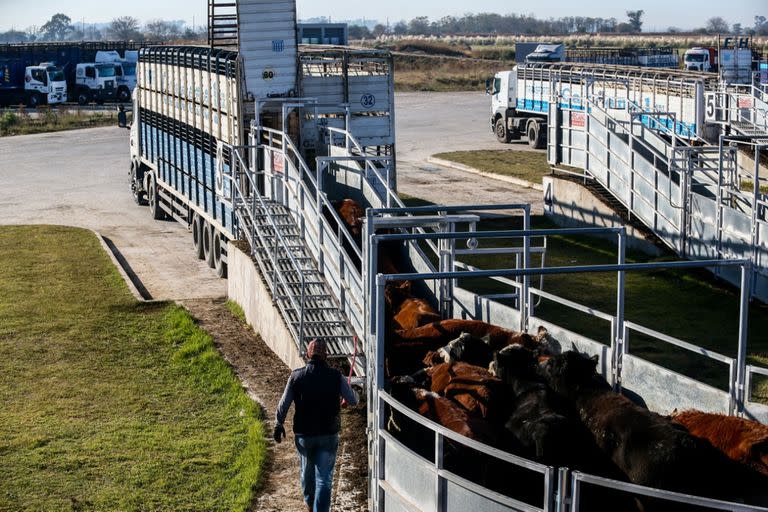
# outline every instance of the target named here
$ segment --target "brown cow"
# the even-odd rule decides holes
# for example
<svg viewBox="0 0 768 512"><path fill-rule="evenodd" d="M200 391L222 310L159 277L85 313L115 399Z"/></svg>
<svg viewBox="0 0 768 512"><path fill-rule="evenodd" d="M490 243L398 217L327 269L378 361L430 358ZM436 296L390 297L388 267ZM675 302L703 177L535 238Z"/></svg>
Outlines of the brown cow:
<svg viewBox="0 0 768 512"><path fill-rule="evenodd" d="M333 203L334 208L352 236L358 244L359 248L361 245L365 214L365 210L358 203L351 199L344 199L344 200Z"/></svg>
<svg viewBox="0 0 768 512"><path fill-rule="evenodd" d="M541 350L547 347L541 340L545 337L543 333L538 338L528 334L509 330L477 320L448 319L423 326L415 329L398 331L395 338L402 341L429 341L429 345L436 345L435 349L446 345L451 341L457 339L464 333L480 339L487 337L489 346L495 351L510 345L521 345L532 350Z"/></svg>
<svg viewBox="0 0 768 512"><path fill-rule="evenodd" d="M440 316L426 300L415 297L412 291L412 283L408 281L390 283L386 286L385 293L386 304L389 310L387 316L393 320L395 329L410 330L431 323L442 320Z"/></svg>
<svg viewBox="0 0 768 512"><path fill-rule="evenodd" d="M673 421L683 426L693 435L707 440L733 460L749 466L768 477L768 426L741 418L728 416L720 414L713 414L692 410L672 414Z"/></svg>
<svg viewBox="0 0 768 512"><path fill-rule="evenodd" d="M486 369L461 362L455 363L445 363L429 368L426 372L431 378L431 390L458 403L472 415L487 419L502 418L506 415L503 409L505 405L503 386L501 380L495 377Z"/></svg>

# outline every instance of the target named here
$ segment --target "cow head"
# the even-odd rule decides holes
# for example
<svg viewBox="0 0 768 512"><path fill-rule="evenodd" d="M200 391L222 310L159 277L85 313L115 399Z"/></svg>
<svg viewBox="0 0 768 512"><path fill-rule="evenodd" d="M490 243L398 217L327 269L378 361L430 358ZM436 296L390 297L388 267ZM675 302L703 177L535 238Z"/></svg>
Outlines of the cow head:
<svg viewBox="0 0 768 512"><path fill-rule="evenodd" d="M489 365L489 371L496 377L507 383L514 378L530 376L535 373L536 355L530 350L524 347L517 345L510 345L495 353L493 362Z"/></svg>
<svg viewBox="0 0 768 512"><path fill-rule="evenodd" d="M571 350L561 354L553 356L539 365L539 373L545 378L552 389L563 395L569 395L588 385L598 376L596 371L599 360L598 356L590 357L575 350Z"/></svg>

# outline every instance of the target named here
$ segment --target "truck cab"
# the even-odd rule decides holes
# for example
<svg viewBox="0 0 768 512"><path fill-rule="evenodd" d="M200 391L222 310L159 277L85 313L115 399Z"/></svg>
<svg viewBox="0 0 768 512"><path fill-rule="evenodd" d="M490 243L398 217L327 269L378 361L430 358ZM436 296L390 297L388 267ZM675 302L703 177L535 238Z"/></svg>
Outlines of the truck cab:
<svg viewBox="0 0 768 512"><path fill-rule="evenodd" d="M686 70L693 71L713 72L717 70L717 50L713 48L694 47L686 51L684 58L684 66Z"/></svg>
<svg viewBox="0 0 768 512"><path fill-rule="evenodd" d="M491 98L491 114L490 118L491 128L499 142L508 143L514 140L520 140L523 135L527 136L529 144L533 149L542 149L546 143L546 115L518 111L518 99L519 95L518 86L518 67L510 71L503 71L496 73L494 77L486 82L486 92Z"/></svg>
<svg viewBox="0 0 768 512"><path fill-rule="evenodd" d="M98 51L94 60L98 63L111 63L115 65L116 69L116 75L117 89L116 93L118 102L129 102L137 83L136 68L138 56L138 52L134 51L126 51L126 57L123 59L117 51Z"/></svg>
<svg viewBox="0 0 768 512"><path fill-rule="evenodd" d="M67 86L63 71L51 63L42 63L38 66L30 66L25 68L25 83L24 87L28 98L27 102L29 106L34 107L44 103L53 104L57 104L66 101L67 95Z"/></svg>
<svg viewBox="0 0 768 512"><path fill-rule="evenodd" d="M113 63L79 63L76 69L76 92L78 103L84 105L92 101L101 104L108 100L114 100L117 92L117 66Z"/></svg>

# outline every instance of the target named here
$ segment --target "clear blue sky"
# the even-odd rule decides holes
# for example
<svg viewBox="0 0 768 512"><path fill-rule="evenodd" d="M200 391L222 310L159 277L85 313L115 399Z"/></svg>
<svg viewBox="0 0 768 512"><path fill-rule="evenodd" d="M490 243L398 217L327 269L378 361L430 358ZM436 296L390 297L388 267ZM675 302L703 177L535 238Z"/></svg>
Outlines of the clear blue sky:
<svg viewBox="0 0 768 512"><path fill-rule="evenodd" d="M360 18L396 21L422 15L435 18L447 15L460 15L468 12L527 13L542 18L580 15L623 18L626 9L645 9L645 29L651 30L677 26L685 29L703 25L709 17L722 16L731 23L739 22L745 25L752 25L754 14L768 15L768 0L649 0L550 0L538 1L480 0L471 3L464 0L377 0L368 2L357 0L297 0L300 17L330 16L336 19L356 19ZM40 26L56 12L63 12L78 22L107 22L116 16L133 15L143 22L149 19L184 19L190 24L194 18L199 25L206 14L206 2L202 0L132 0L128 2L97 0L0 0L0 31L13 27L19 29L34 25Z"/></svg>

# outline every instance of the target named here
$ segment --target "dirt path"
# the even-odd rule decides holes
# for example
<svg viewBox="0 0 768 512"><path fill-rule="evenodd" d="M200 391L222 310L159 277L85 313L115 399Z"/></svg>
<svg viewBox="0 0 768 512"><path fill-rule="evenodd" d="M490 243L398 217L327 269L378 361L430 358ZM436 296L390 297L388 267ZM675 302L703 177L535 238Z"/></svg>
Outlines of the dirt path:
<svg viewBox="0 0 768 512"><path fill-rule="evenodd" d="M282 362L251 329L244 326L233 317L225 305L225 299L183 300L183 305L189 309L202 328L212 335L218 348L235 370L251 396L260 403L265 414L265 429L269 436L269 455L261 488L257 492L251 509L255 512L305 512L306 508L301 497L298 459L293 446L291 414L287 422L288 439L278 446L271 439L275 411L290 372ZM348 512L362 512L367 510L367 463L365 406L361 405L343 412L342 423L343 427L334 484L333 511Z"/></svg>

